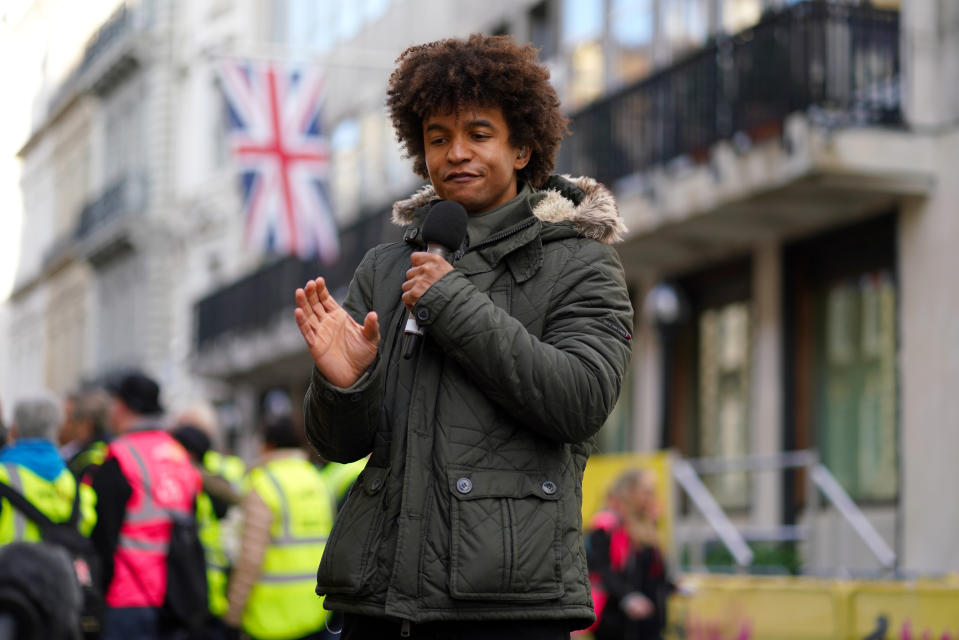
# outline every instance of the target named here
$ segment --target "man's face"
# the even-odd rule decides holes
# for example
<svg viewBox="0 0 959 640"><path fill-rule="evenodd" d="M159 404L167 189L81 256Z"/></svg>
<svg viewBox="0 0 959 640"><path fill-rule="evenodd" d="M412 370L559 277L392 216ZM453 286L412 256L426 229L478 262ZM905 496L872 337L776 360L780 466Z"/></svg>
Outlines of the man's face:
<svg viewBox="0 0 959 640"><path fill-rule="evenodd" d="M529 153L510 145L508 126L499 107L468 107L452 113L433 114L424 119L423 130L426 163L430 179L437 194L442 198L460 203L471 214L487 212L511 200L517 193L517 172L529 162Z"/></svg>

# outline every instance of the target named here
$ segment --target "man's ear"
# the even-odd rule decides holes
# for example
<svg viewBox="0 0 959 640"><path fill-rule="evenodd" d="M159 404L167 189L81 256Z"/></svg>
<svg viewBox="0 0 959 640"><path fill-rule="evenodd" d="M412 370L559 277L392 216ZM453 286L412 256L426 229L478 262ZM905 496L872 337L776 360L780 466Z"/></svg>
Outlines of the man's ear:
<svg viewBox="0 0 959 640"><path fill-rule="evenodd" d="M514 164L514 170L520 170L524 168L529 162L529 151L528 147L519 147Z"/></svg>

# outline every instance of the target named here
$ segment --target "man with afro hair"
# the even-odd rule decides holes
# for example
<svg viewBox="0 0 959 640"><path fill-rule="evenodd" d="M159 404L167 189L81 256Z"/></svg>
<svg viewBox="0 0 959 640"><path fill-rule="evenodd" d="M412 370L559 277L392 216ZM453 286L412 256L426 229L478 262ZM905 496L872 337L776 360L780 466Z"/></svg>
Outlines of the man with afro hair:
<svg viewBox="0 0 959 640"><path fill-rule="evenodd" d="M566 124L554 89L533 48L506 37L473 36L410 47L400 55L389 83L387 103L398 138L428 186L393 206L393 221L405 228L403 241L371 248L360 265L341 306L318 277L296 291L296 319L315 364L304 404L307 438L325 459L344 463L370 456L339 514L319 567L316 590L343 623L342 639L393 637L438 638L563 639L594 621L582 534L582 474L595 437L615 404L631 353L632 309L619 259L611 246L625 231L610 192L592 179L551 176ZM461 204L468 214L466 238L447 257L427 252L421 233L426 214L443 199ZM404 328L411 313L426 333L421 344L404 354Z"/></svg>

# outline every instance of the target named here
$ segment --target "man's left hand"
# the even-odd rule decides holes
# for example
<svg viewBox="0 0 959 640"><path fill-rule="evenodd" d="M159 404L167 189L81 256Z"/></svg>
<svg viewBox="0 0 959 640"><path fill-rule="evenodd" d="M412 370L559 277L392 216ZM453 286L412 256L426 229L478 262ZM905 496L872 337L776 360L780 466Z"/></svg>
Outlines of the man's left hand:
<svg viewBox="0 0 959 640"><path fill-rule="evenodd" d="M402 284L402 299L407 309L411 309L432 285L447 273L453 270L453 266L442 256L426 252L414 252L411 256L412 267L406 272L407 281Z"/></svg>

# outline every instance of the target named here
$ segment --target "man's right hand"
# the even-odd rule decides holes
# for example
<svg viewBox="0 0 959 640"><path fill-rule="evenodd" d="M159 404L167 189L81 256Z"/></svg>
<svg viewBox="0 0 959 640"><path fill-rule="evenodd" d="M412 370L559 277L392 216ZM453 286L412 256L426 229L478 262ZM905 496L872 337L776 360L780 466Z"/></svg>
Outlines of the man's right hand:
<svg viewBox="0 0 959 640"><path fill-rule="evenodd" d="M368 313L361 327L335 300L326 287L324 278L317 278L295 293L297 305L295 312L297 324L306 342L317 369L330 383L338 387L347 388L353 385L375 360L380 336L377 314L372 311Z"/></svg>

